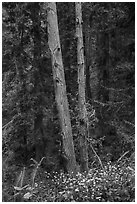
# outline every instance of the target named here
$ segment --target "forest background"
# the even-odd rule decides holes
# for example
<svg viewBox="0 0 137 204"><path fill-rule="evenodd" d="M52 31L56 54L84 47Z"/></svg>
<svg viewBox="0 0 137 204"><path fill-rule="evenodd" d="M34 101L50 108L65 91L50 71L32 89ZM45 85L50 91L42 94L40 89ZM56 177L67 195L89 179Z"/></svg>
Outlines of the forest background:
<svg viewBox="0 0 137 204"><path fill-rule="evenodd" d="M22 201L26 200L39 201L134 201L134 168L135 136L135 2L111 2L107 3L89 2L84 2L78 5L73 2L49 3L3 2L2 9L2 111L2 123L3 189L3 201ZM85 78L85 82L79 83ZM79 70L84 70L84 74ZM69 183L73 183L72 188Z"/></svg>

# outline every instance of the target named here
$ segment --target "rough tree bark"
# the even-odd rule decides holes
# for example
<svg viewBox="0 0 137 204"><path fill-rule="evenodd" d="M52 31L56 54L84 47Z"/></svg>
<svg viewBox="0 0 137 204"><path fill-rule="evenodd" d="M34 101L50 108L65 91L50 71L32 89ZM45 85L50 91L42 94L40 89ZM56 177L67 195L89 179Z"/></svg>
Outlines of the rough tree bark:
<svg viewBox="0 0 137 204"><path fill-rule="evenodd" d="M86 95L88 100L91 100L92 96L90 84L90 43L91 29L89 23L89 22L88 20L85 24L84 28L85 38L85 59L86 63L85 64L86 68L85 72L86 70Z"/></svg>
<svg viewBox="0 0 137 204"><path fill-rule="evenodd" d="M88 17L87 24L86 22L85 29L85 36L86 62L86 94L91 106L92 104L96 112L96 117L99 118L100 113L100 109L97 103L95 102L99 100L100 85L100 81L99 76L100 76L100 72L98 64L99 59L99 52L100 50L98 48L99 40L99 36L98 31L96 27L95 13L91 12L91 13ZM91 126L89 126L89 133L91 137L96 138L97 136L100 129L99 125L96 124L96 128L94 128Z"/></svg>
<svg viewBox="0 0 137 204"><path fill-rule="evenodd" d="M88 147L87 143L88 131L88 123L86 107L85 94L85 71L84 52L83 42L82 23L82 17L81 4L80 2L76 2L75 4L76 14L76 27L77 45L77 55L78 73L78 89L79 95L78 93L79 107L79 112L80 130L79 134L80 138L80 152L81 166L81 170L84 171L88 171Z"/></svg>
<svg viewBox="0 0 137 204"><path fill-rule="evenodd" d="M47 10L48 30L48 41L52 59L52 66L53 76L55 91L55 96L59 115L60 123L62 131L63 143L63 147L66 155L68 159L68 163L67 168L69 173L76 173L76 162L74 148L72 132L70 117L69 110L68 101L66 93L66 86L64 73L64 69L62 60L62 56L60 43L58 27L57 14L56 7L56 3L52 2L48 2L50 3L47 3Z"/></svg>
<svg viewBox="0 0 137 204"><path fill-rule="evenodd" d="M34 93L35 97L37 97L40 102L42 99L40 93L39 96L39 97L37 96L40 91L41 83L41 78L39 72L40 72L40 68L41 50L41 40L40 29L41 25L40 18L40 6L38 2L33 2L31 6L31 17L33 29L33 33L32 37L34 45L33 50L33 68L34 86L35 88ZM45 157L45 150L44 152L45 146L44 141L45 135L43 129L43 116L42 109L37 113L36 113L34 121L34 140L36 156L36 161L38 161L39 162L44 155Z"/></svg>
<svg viewBox="0 0 137 204"><path fill-rule="evenodd" d="M97 36L97 32L94 25L95 25L94 14L91 13L88 21L85 26L85 41L86 65L86 87L87 95L88 99L94 102L94 100L98 100L99 90L99 71L97 63L97 43L98 39Z"/></svg>

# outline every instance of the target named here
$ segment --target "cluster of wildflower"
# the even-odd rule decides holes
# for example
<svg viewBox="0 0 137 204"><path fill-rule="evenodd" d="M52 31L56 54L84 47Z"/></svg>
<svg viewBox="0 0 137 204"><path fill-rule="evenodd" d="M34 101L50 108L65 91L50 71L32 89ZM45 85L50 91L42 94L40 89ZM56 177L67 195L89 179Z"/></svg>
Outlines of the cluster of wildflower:
<svg viewBox="0 0 137 204"><path fill-rule="evenodd" d="M107 163L105 167L104 165L104 170L100 169L91 169L88 174L88 175L80 173L77 174L75 178L68 176L67 176L62 173L58 178L58 180L56 177L56 188L57 186L56 192L56 196L58 201L77 201L75 202L87 201L91 202L96 201L108 201L112 202L121 201L130 201L131 197L131 190L133 196L134 188L134 172L133 168L132 170L126 167L122 167L118 165L112 165L111 163Z"/></svg>
<svg viewBox="0 0 137 204"><path fill-rule="evenodd" d="M42 201L57 202L93 202L119 202L123 201L125 202L129 202L134 200L134 194L135 190L134 187L134 183L135 171L131 167L111 164L110 162L104 166L104 170L98 168L90 169L89 174L79 173L74 177L70 175L62 173L53 175L52 180L50 177L50 181L51 183L49 186L47 191L43 188L43 193L41 193L42 196L44 192L45 196Z"/></svg>

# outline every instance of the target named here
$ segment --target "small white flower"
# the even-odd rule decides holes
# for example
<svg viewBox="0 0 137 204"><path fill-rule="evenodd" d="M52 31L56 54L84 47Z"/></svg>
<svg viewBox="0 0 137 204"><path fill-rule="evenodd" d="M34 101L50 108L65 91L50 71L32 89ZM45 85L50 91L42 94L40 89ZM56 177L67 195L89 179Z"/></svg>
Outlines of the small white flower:
<svg viewBox="0 0 137 204"><path fill-rule="evenodd" d="M32 198L32 194L29 192L27 193L22 197L25 199L30 199L31 196Z"/></svg>

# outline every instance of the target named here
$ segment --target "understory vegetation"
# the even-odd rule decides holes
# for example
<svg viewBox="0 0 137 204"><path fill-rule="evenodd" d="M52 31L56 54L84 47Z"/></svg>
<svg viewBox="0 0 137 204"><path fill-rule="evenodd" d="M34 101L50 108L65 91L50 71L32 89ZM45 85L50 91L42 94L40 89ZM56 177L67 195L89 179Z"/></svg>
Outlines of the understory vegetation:
<svg viewBox="0 0 137 204"><path fill-rule="evenodd" d="M49 173L45 171L39 167L36 172L37 167L33 168L28 168L20 173L17 171L17 166L15 169L12 165L12 171L17 172L16 174L11 173L10 169L4 169L4 173L5 181L3 184L4 195L3 196L3 201L9 202L14 201L19 201L26 202L30 201L35 202L135 202L135 175L134 162L128 159L123 158L114 164L108 162L104 164L103 169L98 166L94 164L87 174L79 173L74 177L63 173L65 172L55 172ZM15 186L11 185L11 183L15 183Z"/></svg>

